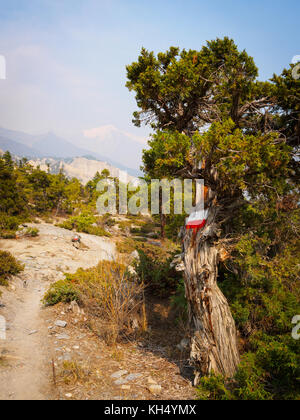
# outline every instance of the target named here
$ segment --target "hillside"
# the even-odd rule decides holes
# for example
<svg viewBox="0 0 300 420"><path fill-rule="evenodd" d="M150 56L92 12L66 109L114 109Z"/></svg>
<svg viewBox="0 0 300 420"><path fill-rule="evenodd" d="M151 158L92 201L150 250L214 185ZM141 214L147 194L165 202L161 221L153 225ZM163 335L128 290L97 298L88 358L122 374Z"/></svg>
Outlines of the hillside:
<svg viewBox="0 0 300 420"><path fill-rule="evenodd" d="M91 301L84 307L75 304L61 303L52 307L44 307L40 301L50 284L64 279L64 272L75 273L78 268L89 269L103 260L117 259L118 240L126 240L127 235L111 238L102 238L92 235L81 233L83 249L75 249L72 245L73 232L43 222L38 224L29 224L30 228L39 228L39 236L35 238L27 238L23 237L18 240L0 240L1 250L12 252L25 266L24 272L10 279L10 286L6 288L0 287L3 293L1 298L2 312L8 322L7 341L0 352L0 399L15 400L58 400L145 399L180 399L187 400L195 398L195 391L188 379L186 365L186 350L176 346L185 333L180 327L171 332L174 322L174 313L171 317L169 300L154 298L148 301L146 306L149 332L138 333L135 339L122 339L112 345L102 337L107 327L104 320L92 314L95 307ZM170 328L170 333L166 338L165 329ZM101 327L96 326L100 320Z"/></svg>
<svg viewBox="0 0 300 420"><path fill-rule="evenodd" d="M58 136L54 133L49 133L37 136L17 131L0 128L0 148L4 151L9 151L16 156L37 159L52 159L57 160L72 159L80 157L89 157L93 160L97 161L104 165L113 167L121 171L125 171L132 176L136 177L141 175L139 169L142 145L135 147L131 146L126 137L112 143L110 137L102 143L93 144L86 141L86 143L90 148L78 147L72 143ZM125 155L131 155L131 160L126 162ZM114 153L108 153L109 149ZM126 142L122 145L122 141ZM107 152L109 156L105 156Z"/></svg>
<svg viewBox="0 0 300 420"><path fill-rule="evenodd" d="M51 158L47 158L31 160L28 162L34 167L40 166L40 168L45 171L48 171L48 165L50 165L50 172L56 174L61 170L62 170L68 178L76 178L83 184L85 184L93 178L97 172L101 173L105 169L109 170L111 176L118 178L122 180L122 182L128 182L137 180L137 178L132 176L121 170L107 163L83 157L78 157L73 159L59 160Z"/></svg>

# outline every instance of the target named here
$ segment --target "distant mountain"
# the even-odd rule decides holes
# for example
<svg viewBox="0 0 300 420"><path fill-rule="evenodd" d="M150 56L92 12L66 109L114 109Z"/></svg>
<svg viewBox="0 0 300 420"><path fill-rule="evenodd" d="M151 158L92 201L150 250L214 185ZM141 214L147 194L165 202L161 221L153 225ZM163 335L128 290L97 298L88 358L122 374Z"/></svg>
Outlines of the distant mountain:
<svg viewBox="0 0 300 420"><path fill-rule="evenodd" d="M142 152L147 146L145 141L121 130L111 125L84 131L85 136L84 143L86 147L94 152L99 152L111 160L117 161L122 157L122 163L127 167L139 169L142 162Z"/></svg>
<svg viewBox="0 0 300 420"><path fill-rule="evenodd" d="M63 160L69 158L84 157L103 162L120 169L135 177L141 176L141 172L137 169L132 169L132 167L127 167L126 163L121 163L116 159L112 159L95 151L77 147L70 142L52 133L36 136L16 131L0 128L0 149L5 151L8 150L13 154L20 157L35 158L51 158ZM118 153L116 156L122 156L122 153ZM98 149L102 152L102 148L100 147Z"/></svg>
<svg viewBox="0 0 300 420"><path fill-rule="evenodd" d="M11 130L0 127L0 136L14 141L23 144L27 146L32 147L33 145L37 140L37 136L31 135L26 133L13 130Z"/></svg>
<svg viewBox="0 0 300 420"><path fill-rule="evenodd" d="M46 157L50 157L61 158L61 159L77 157L86 155L91 154L91 151L79 148L66 140L57 136L53 133L49 133L45 135L39 136L37 141L33 143L33 148L39 152L41 156Z"/></svg>
<svg viewBox="0 0 300 420"><path fill-rule="evenodd" d="M0 136L0 149L4 151L9 151L13 154L22 157L33 158L31 157L36 158L41 156L39 152L30 147L7 138Z"/></svg>

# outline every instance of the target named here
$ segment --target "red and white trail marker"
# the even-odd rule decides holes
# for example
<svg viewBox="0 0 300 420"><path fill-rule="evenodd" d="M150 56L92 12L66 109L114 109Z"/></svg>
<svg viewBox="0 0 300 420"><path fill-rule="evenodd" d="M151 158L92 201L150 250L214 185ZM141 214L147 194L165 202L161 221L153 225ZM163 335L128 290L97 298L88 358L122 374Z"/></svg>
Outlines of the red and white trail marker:
<svg viewBox="0 0 300 420"><path fill-rule="evenodd" d="M194 233L196 233L206 225L208 210L207 210L201 209L203 210L198 210L190 214L190 215L186 220L186 229L192 229Z"/></svg>

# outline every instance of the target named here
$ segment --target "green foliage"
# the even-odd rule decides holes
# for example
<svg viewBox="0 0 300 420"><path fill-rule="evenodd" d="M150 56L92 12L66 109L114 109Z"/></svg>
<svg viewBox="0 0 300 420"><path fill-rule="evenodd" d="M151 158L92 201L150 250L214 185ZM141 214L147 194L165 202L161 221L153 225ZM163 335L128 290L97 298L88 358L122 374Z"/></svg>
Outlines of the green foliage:
<svg viewBox="0 0 300 420"><path fill-rule="evenodd" d="M166 237L171 240L177 241L178 240L178 236L180 229L184 226L187 215L183 214L184 215L172 215L172 214L167 216L166 221Z"/></svg>
<svg viewBox="0 0 300 420"><path fill-rule="evenodd" d="M116 225L116 220L111 217L109 216L111 215L105 215L102 217L102 221L104 225L108 227L112 227Z"/></svg>
<svg viewBox="0 0 300 420"><path fill-rule="evenodd" d="M56 292L53 299L50 291L50 302L64 301L65 297L65 287L67 287L67 292L70 293L70 285L78 293L77 297L90 315L94 317L94 322L91 326L96 333L104 338L110 344L115 344L121 334L127 330L132 316L137 313L141 306L143 299L143 295L144 285L133 280L127 269L123 264L113 261L102 261L96 266L86 270L80 269L75 273L66 275L66 280L60 284L56 283ZM45 301L49 300L46 294ZM67 293L67 298L69 301L70 297Z"/></svg>
<svg viewBox="0 0 300 420"><path fill-rule="evenodd" d="M241 363L235 376L232 380L228 380L220 376L214 376L201 378L198 390L199 394L199 399L212 400L269 400L276 399L285 400L300 399L299 375L300 371L299 365L300 357L296 349L297 345L291 337L285 341L291 341L289 345L278 340L266 337L262 340L256 340L256 352L248 352L243 355Z"/></svg>
<svg viewBox="0 0 300 420"><path fill-rule="evenodd" d="M144 151L143 156L144 170L151 177L163 178L168 174L174 174L185 166L187 156L191 147L191 141L188 136L178 132L162 131L156 132L148 143L150 148Z"/></svg>
<svg viewBox="0 0 300 420"><path fill-rule="evenodd" d="M181 132L187 128L192 131L198 128L201 124L209 122L216 117L216 112L220 112L219 118L237 115L236 108L237 99L241 106L249 101L255 94L253 87L254 82L258 74L253 58L247 55L245 51L239 52L235 42L227 38L209 42L199 51L192 50L180 52L179 48L172 47L164 53L155 54L143 48L137 62L127 66L128 89L135 91L137 104L141 111L134 113L134 124L140 126L143 121L151 123L153 127L160 129L164 127ZM213 97L213 101L207 107L207 113L199 105L208 103L208 97ZM215 103L220 108L216 111Z"/></svg>
<svg viewBox="0 0 300 420"><path fill-rule="evenodd" d="M176 289L176 293L171 298L171 306L177 311L179 320L187 321L188 317L188 306L187 301L185 295L185 287L184 280L180 279Z"/></svg>
<svg viewBox="0 0 300 420"><path fill-rule="evenodd" d="M98 236L104 236L109 237L110 235L104 228L97 224L98 220L93 214L87 211L84 211L77 216L73 216L59 225L62 228L70 230L75 230L78 232L83 232L88 234L92 234Z"/></svg>
<svg viewBox="0 0 300 420"><path fill-rule="evenodd" d="M198 400L229 400L234 399L234 397L228 388L224 377L217 375L212 374L210 377L201 377L200 382L198 389Z"/></svg>
<svg viewBox="0 0 300 420"><path fill-rule="evenodd" d="M6 239L15 238L17 230L18 230L20 222L19 218L15 216L11 216L6 213L0 213L0 236L4 239Z"/></svg>
<svg viewBox="0 0 300 420"><path fill-rule="evenodd" d="M0 159L0 213L4 213L10 216L17 216L21 214L26 214L26 199L24 193L20 187L14 167L14 164L11 157L10 153L6 152Z"/></svg>
<svg viewBox="0 0 300 420"><path fill-rule="evenodd" d="M234 258L233 262L236 274L222 270L223 281L219 284L229 300L233 316L245 342L245 351L240 368L236 376L237 383L235 392L237 397L244 399L294 399L300 397L299 370L300 362L299 343L291 337L292 326L291 322L294 316L300 313L300 296L297 284L299 277L299 242L284 224L274 232L270 225L262 230L261 236L245 235L238 241L233 252Z"/></svg>
<svg viewBox="0 0 300 420"><path fill-rule="evenodd" d="M138 249L139 255L139 261L135 265L136 271L140 279L144 282L145 286L155 294L162 296L166 296L175 291L179 283L181 276L175 269L170 267L174 255L162 255L158 252L154 255L142 249Z"/></svg>
<svg viewBox="0 0 300 420"><path fill-rule="evenodd" d="M12 276L18 274L22 271L24 270L24 266L19 263L9 252L1 251L0 252L0 285L7 285L8 279Z"/></svg>
<svg viewBox="0 0 300 420"><path fill-rule="evenodd" d="M265 380L265 372L257 366L255 359L251 353L242 362L234 378L229 380L219 375L212 374L210 377L205 377L201 378L198 388L198 398L201 400L272 400L272 394L265 390L264 386Z"/></svg>
<svg viewBox="0 0 300 420"><path fill-rule="evenodd" d="M53 306L61 302L65 303L69 303L73 301L80 302L80 297L79 292L69 279L67 278L51 285L49 289L45 295L43 299L43 303L48 306Z"/></svg>
<svg viewBox="0 0 300 420"><path fill-rule="evenodd" d="M32 237L33 238L38 236L39 234L39 230L36 228L29 228L25 231L24 235L28 237Z"/></svg>
<svg viewBox="0 0 300 420"><path fill-rule="evenodd" d="M149 149L144 151L143 160L146 178L203 178L210 197L214 197L213 204L207 200L207 206L213 205L218 210L214 223L217 241L228 253L228 259L219 268L219 284L228 300L241 337L242 361L236 376L231 380L215 376L201 379L200 397L204 399L299 399L299 342L291 339L292 319L300 311L299 274L299 142L300 138L299 109L300 81L292 77L293 66L268 82L257 81L258 71L252 58L244 51L240 52L232 40L225 38L209 42L199 51L187 51L172 47L165 53L154 54L142 48L138 61L127 67L128 89L135 91L139 111L134 114L134 124L149 123L157 130L149 142ZM154 268L146 260L149 271Z"/></svg>

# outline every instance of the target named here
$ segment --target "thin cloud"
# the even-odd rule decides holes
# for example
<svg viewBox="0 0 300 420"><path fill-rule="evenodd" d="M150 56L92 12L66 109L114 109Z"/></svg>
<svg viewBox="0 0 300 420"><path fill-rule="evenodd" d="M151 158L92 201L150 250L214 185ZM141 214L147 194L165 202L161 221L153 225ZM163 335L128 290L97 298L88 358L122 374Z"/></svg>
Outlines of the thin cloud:
<svg viewBox="0 0 300 420"><path fill-rule="evenodd" d="M146 145L147 143L147 139L143 137L137 136L126 131L124 131L119 129L113 125L104 125L99 127L88 129L87 129L83 131L84 137L91 139L97 139L98 141L102 141L106 140L111 137L115 134L121 134L129 138L133 141L142 144Z"/></svg>

